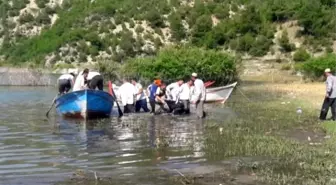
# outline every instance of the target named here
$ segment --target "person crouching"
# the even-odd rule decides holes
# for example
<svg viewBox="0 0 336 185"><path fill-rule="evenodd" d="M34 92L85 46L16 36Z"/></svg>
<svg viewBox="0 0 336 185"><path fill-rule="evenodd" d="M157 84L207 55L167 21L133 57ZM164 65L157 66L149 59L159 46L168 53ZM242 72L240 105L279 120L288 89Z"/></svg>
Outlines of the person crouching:
<svg viewBox="0 0 336 185"><path fill-rule="evenodd" d="M169 112L169 109L165 107L168 107L167 103L165 102L166 96L165 98L166 94L166 85L163 81L161 84L158 84L158 87L156 91L155 98L156 104L158 104L160 108L158 109L160 110L155 111L155 114L165 112Z"/></svg>
<svg viewBox="0 0 336 185"><path fill-rule="evenodd" d="M103 77L99 72L95 72L91 71L88 74L87 78L87 82L89 89L91 89L95 90L97 87L99 90L103 90L104 83L103 81Z"/></svg>
<svg viewBox="0 0 336 185"><path fill-rule="evenodd" d="M65 74L61 75L58 79L58 83L59 95L61 95L69 92L71 88L72 88L74 84L74 80L75 74L72 72L68 74Z"/></svg>

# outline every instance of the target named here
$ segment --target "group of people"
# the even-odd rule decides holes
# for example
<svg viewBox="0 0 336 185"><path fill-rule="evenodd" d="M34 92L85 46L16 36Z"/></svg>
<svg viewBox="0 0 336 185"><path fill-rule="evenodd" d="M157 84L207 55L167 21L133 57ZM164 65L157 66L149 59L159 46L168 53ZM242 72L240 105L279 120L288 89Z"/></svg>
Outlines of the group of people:
<svg viewBox="0 0 336 185"><path fill-rule="evenodd" d="M159 114L163 112L171 113L176 114L190 114L190 104L192 103L196 105L196 112L198 117L201 118L205 117L204 106L204 102L206 99L206 91L205 86L202 80L198 78L196 73L193 73L190 79L186 81L179 79L178 81L168 85L164 82L159 79L155 79L153 83L149 85L145 90L142 85L135 79L127 80L129 79L123 79L123 83L119 89L119 97L124 107L124 113L139 112L142 108L144 112L150 112L154 114ZM148 98L151 110L147 107L147 100ZM158 110L156 110L156 106L160 106Z"/></svg>
<svg viewBox="0 0 336 185"><path fill-rule="evenodd" d="M196 73L192 73L190 80L185 81L181 79L167 86L166 83L159 79L155 79L154 82L145 89L143 87L136 79L123 79L123 83L118 90L118 96L124 108L124 113L140 112L141 108L145 112L150 112L154 114L158 114L164 112L178 114L190 114L190 104L192 103L196 105L196 112L198 117L201 118L205 117L204 106L204 102L206 98L206 92L204 82L198 78ZM58 79L58 83L59 95L61 95L69 92L71 88L76 91L87 89L94 89L103 90L104 83L103 76L98 72L88 70L90 69L86 69L78 74L74 71L69 71L69 73L61 75ZM151 110L148 108L147 103L149 103ZM156 110L156 106L158 106L159 110Z"/></svg>
<svg viewBox="0 0 336 185"><path fill-rule="evenodd" d="M73 91L77 91L87 89L96 89L103 90L104 83L103 80L103 76L98 72L93 71L89 71L89 69L85 68L76 78L76 74L77 75L75 70L73 70L66 74L61 75L58 79L58 83L59 95L61 95L69 92L72 87Z"/></svg>

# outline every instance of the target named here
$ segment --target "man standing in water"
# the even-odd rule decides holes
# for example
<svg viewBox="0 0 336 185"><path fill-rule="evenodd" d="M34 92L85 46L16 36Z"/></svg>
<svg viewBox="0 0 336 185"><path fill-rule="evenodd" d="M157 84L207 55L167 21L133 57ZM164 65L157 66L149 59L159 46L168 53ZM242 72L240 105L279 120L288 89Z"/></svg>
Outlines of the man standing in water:
<svg viewBox="0 0 336 185"><path fill-rule="evenodd" d="M142 85L139 83L137 81L134 77L131 82L134 85L136 93L136 99L135 108L135 112L140 112L141 107L144 111L145 112L149 112L149 110L147 106L147 101Z"/></svg>
<svg viewBox="0 0 336 185"><path fill-rule="evenodd" d="M331 71L328 67L325 71L325 76L327 77L326 82L326 92L324 101L322 107L320 115L320 120L326 120L326 119L328 112L330 106L331 108L332 117L331 119L335 121L336 119L336 77L332 75Z"/></svg>
<svg viewBox="0 0 336 185"><path fill-rule="evenodd" d="M124 113L133 113L134 111L134 98L136 94L134 86L130 83L129 82L125 77L123 80L123 84L120 86L119 91L120 98L122 103L124 107Z"/></svg>
<svg viewBox="0 0 336 185"><path fill-rule="evenodd" d="M194 91L192 101L193 104L196 104L196 113L198 118L204 118L205 116L204 107L204 103L206 99L206 90L204 84L204 83L201 79L197 78L197 73L192 73L192 75L191 79L193 82L194 87Z"/></svg>

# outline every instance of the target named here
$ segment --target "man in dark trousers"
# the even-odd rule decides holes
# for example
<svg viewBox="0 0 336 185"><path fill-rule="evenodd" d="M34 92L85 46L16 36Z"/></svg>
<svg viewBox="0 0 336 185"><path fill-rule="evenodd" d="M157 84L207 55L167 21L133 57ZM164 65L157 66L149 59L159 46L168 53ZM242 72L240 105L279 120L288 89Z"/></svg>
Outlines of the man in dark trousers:
<svg viewBox="0 0 336 185"><path fill-rule="evenodd" d="M332 117L331 119L335 121L336 119L336 77L332 75L331 71L329 68L325 70L325 76L327 77L326 82L326 92L324 101L322 107L320 115L320 120L326 120L326 119L328 112L330 106L331 108Z"/></svg>

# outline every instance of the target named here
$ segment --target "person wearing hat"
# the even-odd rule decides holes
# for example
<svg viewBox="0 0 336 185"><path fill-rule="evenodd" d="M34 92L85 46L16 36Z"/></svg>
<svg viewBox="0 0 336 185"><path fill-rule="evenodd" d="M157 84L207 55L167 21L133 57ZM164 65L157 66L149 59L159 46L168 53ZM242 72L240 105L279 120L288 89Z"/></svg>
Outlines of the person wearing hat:
<svg viewBox="0 0 336 185"><path fill-rule="evenodd" d="M148 91L149 101L151 108L150 114L151 113L155 114L155 107L156 101L155 103L156 97L156 93L158 88L161 84L161 80L157 79L156 78L152 84L148 86L147 91Z"/></svg>
<svg viewBox="0 0 336 185"><path fill-rule="evenodd" d="M61 95L69 92L72 87L73 87L74 83L75 72L73 71L69 71L69 73L61 75L58 79L58 85L59 95Z"/></svg>
<svg viewBox="0 0 336 185"><path fill-rule="evenodd" d="M165 108L168 107L169 107L165 100L166 100L166 85L165 83L160 81L161 82L157 83L158 88L156 89L155 96L155 103L159 105L160 109L154 112L154 114L156 113L169 112L169 108Z"/></svg>
<svg viewBox="0 0 336 185"><path fill-rule="evenodd" d="M192 82L193 80L194 90L192 98L192 103L196 105L196 113L198 118L204 118L205 116L204 107L204 103L206 99L206 91L205 86L203 81L196 76L198 76L197 73L192 73L191 78Z"/></svg>
<svg viewBox="0 0 336 185"><path fill-rule="evenodd" d="M322 107L320 115L320 120L326 120L327 115L329 110L329 107L331 107L332 118L331 119L335 121L336 119L336 77L332 75L331 71L328 67L326 70L325 68L325 73L324 73L327 78L326 81L326 92L324 101Z"/></svg>

